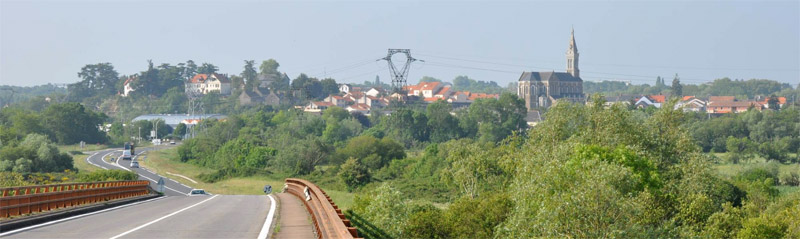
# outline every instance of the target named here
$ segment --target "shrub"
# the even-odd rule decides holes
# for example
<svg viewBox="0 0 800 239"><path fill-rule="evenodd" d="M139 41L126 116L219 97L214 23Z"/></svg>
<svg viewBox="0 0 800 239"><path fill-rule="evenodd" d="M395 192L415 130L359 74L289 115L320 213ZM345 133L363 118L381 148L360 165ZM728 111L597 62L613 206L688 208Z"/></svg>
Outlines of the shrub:
<svg viewBox="0 0 800 239"><path fill-rule="evenodd" d="M122 181L137 180L138 176L136 173L128 171L120 170L101 170L93 172L79 175L79 180L83 182L111 181Z"/></svg>

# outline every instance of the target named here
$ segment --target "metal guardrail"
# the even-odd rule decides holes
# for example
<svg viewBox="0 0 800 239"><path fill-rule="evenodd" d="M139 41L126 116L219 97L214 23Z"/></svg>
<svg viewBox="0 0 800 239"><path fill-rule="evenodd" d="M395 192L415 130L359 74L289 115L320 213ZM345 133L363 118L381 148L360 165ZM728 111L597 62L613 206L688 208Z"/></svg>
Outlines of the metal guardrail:
<svg viewBox="0 0 800 239"><path fill-rule="evenodd" d="M18 187L4 188L0 188L0 218L4 218L26 214L92 203L137 196L146 195L150 193L148 186L150 182L143 180L136 181L118 181L63 184Z"/></svg>
<svg viewBox="0 0 800 239"><path fill-rule="evenodd" d="M352 227L351 223L326 193L321 188L310 182L302 179L290 178L286 179L285 191L294 195L301 199L304 203L309 213L312 216L312 220L319 239L326 238L358 238L358 234L356 228Z"/></svg>

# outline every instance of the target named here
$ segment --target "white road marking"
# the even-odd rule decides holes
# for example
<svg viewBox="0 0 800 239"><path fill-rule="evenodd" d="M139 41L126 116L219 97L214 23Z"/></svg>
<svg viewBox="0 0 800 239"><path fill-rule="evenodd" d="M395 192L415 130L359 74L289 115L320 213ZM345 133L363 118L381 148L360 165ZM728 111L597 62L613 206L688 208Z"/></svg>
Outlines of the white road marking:
<svg viewBox="0 0 800 239"><path fill-rule="evenodd" d="M166 197L158 197L153 199L132 203L119 206L98 211L88 213L74 216L67 218L57 220L35 225L11 231L0 233L0 237L2 237L18 233L49 225L75 219L92 215L121 208L135 205L153 201L163 199Z"/></svg>
<svg viewBox="0 0 800 239"><path fill-rule="evenodd" d="M155 223L164 219L172 216L196 206L213 199L219 195L217 195L212 196L212 197L192 205L162 217L147 223L123 233L110 238L111 239L116 239L120 237L124 236L140 229Z"/></svg>
<svg viewBox="0 0 800 239"><path fill-rule="evenodd" d="M138 174L139 176L147 179L156 183L157 183L159 182L155 180L146 176L139 174ZM181 194L186 194L166 186L166 184L164 187L169 190L171 190L175 192L177 192Z"/></svg>
<svg viewBox="0 0 800 239"><path fill-rule="evenodd" d="M107 169L107 168L97 164L95 164L89 160L100 152L96 152L90 156L86 158L86 161L92 165L97 166L95 167L99 167L103 169Z"/></svg>
<svg viewBox="0 0 800 239"><path fill-rule="evenodd" d="M270 198L271 204L270 209L264 224L258 236L258 239L266 239L270 231L269 229L272 223L273 218L276 207L276 204L274 198L270 195L267 196Z"/></svg>
<svg viewBox="0 0 800 239"><path fill-rule="evenodd" d="M190 178L183 175L171 173L169 172L165 172L168 174L178 176L188 180L192 182L193 183L197 184L198 183L194 180L193 180Z"/></svg>

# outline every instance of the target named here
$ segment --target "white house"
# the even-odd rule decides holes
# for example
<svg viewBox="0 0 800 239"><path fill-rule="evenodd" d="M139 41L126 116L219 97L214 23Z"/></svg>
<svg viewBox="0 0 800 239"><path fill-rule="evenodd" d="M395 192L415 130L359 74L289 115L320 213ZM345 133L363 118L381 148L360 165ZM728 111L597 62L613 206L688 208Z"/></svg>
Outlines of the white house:
<svg viewBox="0 0 800 239"><path fill-rule="evenodd" d="M137 78L136 76L132 76L127 79L126 80L124 83L124 87L122 95L123 97L127 97L130 93L131 92L135 91L135 90L132 85L133 83Z"/></svg>
<svg viewBox="0 0 800 239"><path fill-rule="evenodd" d="M231 82L225 75L213 73L214 74L198 74L193 77L190 81L185 84L185 89L186 93L191 94L207 94L211 92L217 92L222 95L231 95Z"/></svg>
<svg viewBox="0 0 800 239"><path fill-rule="evenodd" d="M371 89L365 92L365 94L369 96L378 97L381 93L381 91L375 88L371 88Z"/></svg>
<svg viewBox="0 0 800 239"><path fill-rule="evenodd" d="M339 84L339 91L343 93L348 93L352 90L352 86L348 84Z"/></svg>

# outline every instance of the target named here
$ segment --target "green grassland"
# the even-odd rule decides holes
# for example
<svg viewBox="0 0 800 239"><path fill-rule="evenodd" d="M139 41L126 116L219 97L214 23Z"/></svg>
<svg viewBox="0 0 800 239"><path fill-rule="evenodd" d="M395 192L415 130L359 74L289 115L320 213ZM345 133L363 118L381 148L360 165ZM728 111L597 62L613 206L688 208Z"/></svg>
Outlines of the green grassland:
<svg viewBox="0 0 800 239"><path fill-rule="evenodd" d="M257 195L263 194L262 190L264 185L271 185L273 188L273 192L279 192L283 187L283 178L276 177L269 175L260 175L245 177L236 177L213 183L206 183L199 180L198 175L205 173L212 173L214 170L187 163L183 163L173 159L177 157L177 148L172 148L155 151L150 151L139 157L140 165L161 175L167 176L186 185L191 187L204 189L211 193L216 194ZM347 209L351 207L353 199L353 194L348 192L323 188L340 208ZM195 181L193 182L184 178L170 174L177 174L185 176Z"/></svg>

